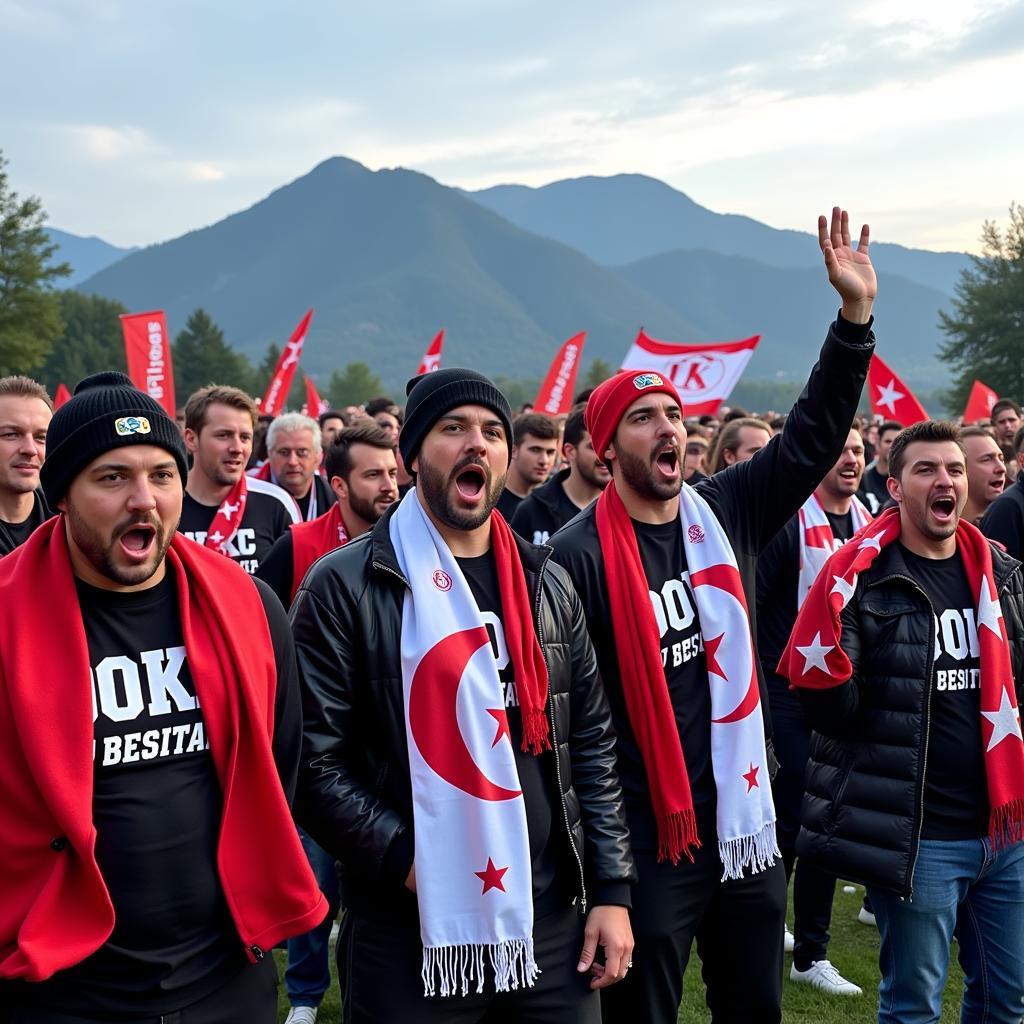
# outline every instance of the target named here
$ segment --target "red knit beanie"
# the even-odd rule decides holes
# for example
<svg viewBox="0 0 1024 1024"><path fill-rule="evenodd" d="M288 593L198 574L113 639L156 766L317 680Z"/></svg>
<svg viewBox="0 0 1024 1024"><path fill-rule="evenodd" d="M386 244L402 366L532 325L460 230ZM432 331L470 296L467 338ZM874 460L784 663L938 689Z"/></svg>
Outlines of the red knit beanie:
<svg viewBox="0 0 1024 1024"><path fill-rule="evenodd" d="M622 370L595 388L588 401L584 415L585 422L596 454L602 459L614 436L618 425L627 409L642 394L663 392L674 398L682 409L682 402L674 385L656 371Z"/></svg>

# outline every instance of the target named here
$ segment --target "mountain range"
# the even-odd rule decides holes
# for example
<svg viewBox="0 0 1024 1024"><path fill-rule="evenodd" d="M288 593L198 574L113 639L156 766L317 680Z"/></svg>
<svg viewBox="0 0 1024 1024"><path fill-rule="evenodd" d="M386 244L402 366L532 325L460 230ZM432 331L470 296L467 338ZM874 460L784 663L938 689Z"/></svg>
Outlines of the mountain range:
<svg viewBox="0 0 1024 1024"><path fill-rule="evenodd" d="M53 228L45 229L51 241L58 247L52 259L53 263L68 262L72 269L72 273L60 282L66 287L75 287L81 282L135 250L115 246L95 236L83 237Z"/></svg>
<svg viewBox="0 0 1024 1024"><path fill-rule="evenodd" d="M749 218L714 213L656 179L635 175L575 179L535 189L507 185L470 194L408 169L370 170L352 160L336 156L252 206L211 226L121 256L77 285L80 290L118 299L130 309L165 308L174 333L197 306L207 310L236 348L257 359L272 341L280 345L308 306L316 310L302 363L315 378L356 359L370 363L390 390L402 386L437 328L446 327L445 362L518 378L541 377L561 340L586 329L585 365L599 356L614 367L642 325L653 337L677 341L727 340L760 332L763 339L746 373L749 378L800 379L807 371L838 303L825 277L816 240L811 234L773 229ZM926 390L946 382L937 357L937 311L949 305L953 284L970 257L872 244L880 275L877 330L880 351L911 385Z"/></svg>

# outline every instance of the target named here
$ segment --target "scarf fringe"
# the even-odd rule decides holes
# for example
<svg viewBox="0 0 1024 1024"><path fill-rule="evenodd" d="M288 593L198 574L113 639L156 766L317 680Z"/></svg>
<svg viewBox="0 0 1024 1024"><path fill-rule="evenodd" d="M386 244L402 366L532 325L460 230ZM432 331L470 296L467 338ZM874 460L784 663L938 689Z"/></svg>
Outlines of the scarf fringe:
<svg viewBox="0 0 1024 1024"><path fill-rule="evenodd" d="M541 708L528 710L522 709L523 731L523 737L522 748L523 752L538 755L551 749L551 743L547 717L542 707Z"/></svg>
<svg viewBox="0 0 1024 1024"><path fill-rule="evenodd" d="M1001 849L1024 839L1024 798L1015 798L997 808L993 808L990 813L989 835L994 848Z"/></svg>
<svg viewBox="0 0 1024 1024"><path fill-rule="evenodd" d="M469 944L424 948L421 974L425 996L432 997L439 993L441 997L468 994L470 982L476 980L476 993L482 993L485 979L484 956L486 951L495 979L495 991L502 992L533 986L540 971L535 962L532 936L528 939L511 939L491 944Z"/></svg>
<svg viewBox="0 0 1024 1024"><path fill-rule="evenodd" d="M701 848L701 843L698 835L694 808L690 807L684 810L671 813L667 816L658 818L657 825L659 843L657 861L669 860L676 865L684 854L692 863L694 859L693 850Z"/></svg>
<svg viewBox="0 0 1024 1024"><path fill-rule="evenodd" d="M719 842L719 854L723 867L722 881L741 878L746 868L753 874L768 869L782 856L777 843L775 821L768 823L756 834Z"/></svg>

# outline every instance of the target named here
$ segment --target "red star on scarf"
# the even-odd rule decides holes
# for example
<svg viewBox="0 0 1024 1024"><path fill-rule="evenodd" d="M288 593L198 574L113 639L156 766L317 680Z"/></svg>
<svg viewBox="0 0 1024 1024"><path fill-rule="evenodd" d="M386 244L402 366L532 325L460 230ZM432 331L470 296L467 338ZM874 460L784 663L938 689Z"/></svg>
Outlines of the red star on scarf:
<svg viewBox="0 0 1024 1024"><path fill-rule="evenodd" d="M757 775L759 770L759 766L753 766L751 762L748 773L743 773L742 776L746 781L748 786L747 790L748 794L754 787L759 788L759 783L757 780Z"/></svg>
<svg viewBox="0 0 1024 1024"><path fill-rule="evenodd" d="M724 638L724 633L715 638L705 639L704 646L708 673L717 675L723 679L727 679L726 673L720 665L717 659L718 650Z"/></svg>
<svg viewBox="0 0 1024 1024"><path fill-rule="evenodd" d="M508 867L498 868L494 865L492 858L488 857L487 868L483 871L474 872L483 882L482 895L487 893L491 888L506 892L502 883L503 876L509 869Z"/></svg>
<svg viewBox="0 0 1024 1024"><path fill-rule="evenodd" d="M497 728L494 739L492 743L492 748L496 746L503 736L508 736L510 744L512 743L507 715L505 709L487 709L487 713L493 717L497 723Z"/></svg>

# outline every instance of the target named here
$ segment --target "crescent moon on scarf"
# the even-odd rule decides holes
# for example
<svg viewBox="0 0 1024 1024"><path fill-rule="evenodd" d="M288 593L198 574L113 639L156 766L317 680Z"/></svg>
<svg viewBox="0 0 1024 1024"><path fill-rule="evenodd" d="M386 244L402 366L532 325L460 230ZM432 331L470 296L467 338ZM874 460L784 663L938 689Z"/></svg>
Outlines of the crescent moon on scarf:
<svg viewBox="0 0 1024 1024"><path fill-rule="evenodd" d="M470 753L458 723L457 700L462 677L471 658L483 645L490 645L490 637L483 625L449 635L440 641L423 656L416 669L409 689L408 712L411 733L424 762L439 776L454 787L478 799L500 801L518 798L522 792L498 786L484 775Z"/></svg>
<svg viewBox="0 0 1024 1024"><path fill-rule="evenodd" d="M743 593L741 579L736 568L726 564L717 564L690 574L691 584L695 593L699 586L710 586L720 591L723 597L734 602L745 613L743 606L735 595ZM734 709L723 717L712 720L714 724L728 724L740 721L749 716L758 706L760 699L758 680L752 647L749 647L750 657L750 682L744 697ZM747 635L747 643L751 644L749 637L749 627L744 625ZM743 618L748 621L746 613Z"/></svg>

